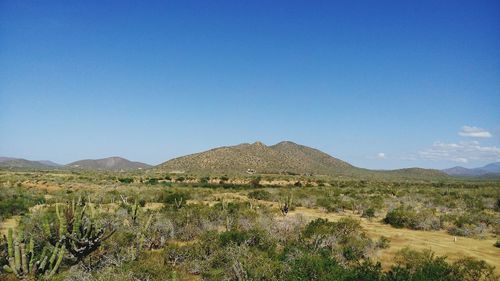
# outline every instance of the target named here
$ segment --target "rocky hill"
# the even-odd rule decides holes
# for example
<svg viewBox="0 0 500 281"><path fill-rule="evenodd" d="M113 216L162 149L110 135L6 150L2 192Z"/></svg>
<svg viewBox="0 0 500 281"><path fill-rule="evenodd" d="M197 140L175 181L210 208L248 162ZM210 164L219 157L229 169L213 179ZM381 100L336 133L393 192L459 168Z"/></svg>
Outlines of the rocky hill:
<svg viewBox="0 0 500 281"><path fill-rule="evenodd" d="M395 177L446 177L444 173L436 170L422 169L405 169L389 171L376 171L359 168L316 149L301 145L289 141L285 141L271 146L267 146L260 142L222 147L173 159L157 166L160 170L171 173L214 174L286 174L309 175L347 176L356 177L362 176L370 177L382 177L386 176Z"/></svg>
<svg viewBox="0 0 500 281"><path fill-rule="evenodd" d="M151 167L150 165L143 163L130 161L124 158L118 157L107 157L109 158L97 159L89 159L77 161L66 165L67 168L77 169L96 170L103 170L118 171L123 170L125 171L146 169Z"/></svg>

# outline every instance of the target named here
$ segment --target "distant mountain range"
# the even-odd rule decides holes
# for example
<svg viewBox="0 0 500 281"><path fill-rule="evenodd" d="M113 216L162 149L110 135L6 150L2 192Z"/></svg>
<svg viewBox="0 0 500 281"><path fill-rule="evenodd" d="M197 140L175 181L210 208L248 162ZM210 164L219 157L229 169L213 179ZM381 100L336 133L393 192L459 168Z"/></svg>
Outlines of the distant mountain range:
<svg viewBox="0 0 500 281"><path fill-rule="evenodd" d="M500 177L500 162L495 162L497 163L493 163L483 166L484 167L472 168L467 168L459 166L442 170L445 173L452 176L471 177L497 176Z"/></svg>
<svg viewBox="0 0 500 281"><path fill-rule="evenodd" d="M94 170L109 170L113 171L128 170L138 170L151 168L152 166L144 163L131 161L124 158L118 157L108 157L110 158L96 159L89 159L77 161L66 165L66 167L72 168Z"/></svg>
<svg viewBox="0 0 500 281"><path fill-rule="evenodd" d="M100 159L90 159L77 161L66 165L61 165L47 160L39 161L34 161L16 158L0 157L0 168L37 169L75 169L121 171L141 170L153 168L158 171L169 173L203 174L208 175L253 174L275 174L343 176L357 178L410 178L414 179L445 178L449 176L462 177L500 177L500 162L494 163L478 168L470 169L462 167L454 167L440 171L433 169L411 168L392 170L370 170L356 167L344 161L331 156L319 150L288 141L284 141L273 145L268 146L260 142L239 144L234 146L227 146L216 148L206 151L172 159L154 167L145 163L135 162L119 157L112 157Z"/></svg>
<svg viewBox="0 0 500 281"><path fill-rule="evenodd" d="M122 170L126 171L151 168L153 166L138 162L133 162L120 157L112 157L100 159L90 159L77 161L66 165L61 165L47 160L35 161L18 158L0 157L0 167L6 168L29 169L74 169L97 170L101 170L118 171Z"/></svg>
<svg viewBox="0 0 500 281"><path fill-rule="evenodd" d="M0 157L0 167L19 168L28 168L37 169L52 168L59 167L62 166L58 164L50 161L46 160L35 161L18 158L4 157Z"/></svg>

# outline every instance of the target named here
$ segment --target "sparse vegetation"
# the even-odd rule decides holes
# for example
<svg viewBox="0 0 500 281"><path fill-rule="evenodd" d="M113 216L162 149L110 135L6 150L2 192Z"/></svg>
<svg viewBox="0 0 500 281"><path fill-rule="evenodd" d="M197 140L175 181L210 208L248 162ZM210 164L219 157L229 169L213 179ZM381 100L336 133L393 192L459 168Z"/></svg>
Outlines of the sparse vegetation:
<svg viewBox="0 0 500 281"><path fill-rule="evenodd" d="M33 242L33 254L26 255L27 270L21 269L24 262L20 259L21 270L17 274L4 271L0 279L30 276L41 279L50 277L55 280L113 280L129 278L155 280L174 278L181 280L197 278L208 280L495 280L498 270L489 263L437 247L438 254L411 248L425 249L425 245L405 241L406 228L420 230L413 235L422 235L441 228L440 237L448 237L444 244L454 244L453 236L469 236L474 238L460 238L457 243L468 243L460 239L473 239L488 261L500 261L487 253L498 246L497 238L499 214L497 210L498 182L441 181L437 187L433 182L361 181L299 175L248 176L247 180L228 176L200 178L188 174L180 175L123 173L118 176L109 172L18 172L2 171L0 176L2 215L2 220L9 220L5 226L0 222L0 230L7 237L11 227L13 233L22 233L21 238L13 238L25 244L23 252L29 252ZM9 253L9 242L0 238L0 265L16 269L14 252ZM50 261L54 251L57 257L42 272L30 271L30 262L35 263L47 256ZM395 255L394 247L409 246ZM267 185L272 182L289 182L280 186ZM296 182L305 183L297 188Z"/></svg>

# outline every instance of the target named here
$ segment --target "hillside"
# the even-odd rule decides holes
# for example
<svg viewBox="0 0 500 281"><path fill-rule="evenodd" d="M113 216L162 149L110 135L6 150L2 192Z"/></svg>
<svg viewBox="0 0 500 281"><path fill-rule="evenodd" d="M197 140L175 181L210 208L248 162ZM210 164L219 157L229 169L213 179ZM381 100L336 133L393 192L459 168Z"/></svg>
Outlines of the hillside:
<svg viewBox="0 0 500 281"><path fill-rule="evenodd" d="M66 167L71 168L91 170L106 170L113 171L128 170L126 171L133 170L138 170L150 168L151 166L147 164L139 162L135 162L119 157L107 157L109 158L97 159L89 159L77 161L66 165Z"/></svg>
<svg viewBox="0 0 500 281"><path fill-rule="evenodd" d="M4 157L0 157L0 167L5 168L28 169L51 169L59 167L60 165L50 161L35 161L19 158Z"/></svg>
<svg viewBox="0 0 500 281"><path fill-rule="evenodd" d="M422 169L405 169L390 171L376 171L358 168L316 149L290 142L285 141L271 146L267 146L260 142L222 147L173 159L157 166L158 170L174 173L211 174L246 174L250 173L263 174L284 174L317 175L360 177L408 177L413 178L446 177L444 173L436 170Z"/></svg>

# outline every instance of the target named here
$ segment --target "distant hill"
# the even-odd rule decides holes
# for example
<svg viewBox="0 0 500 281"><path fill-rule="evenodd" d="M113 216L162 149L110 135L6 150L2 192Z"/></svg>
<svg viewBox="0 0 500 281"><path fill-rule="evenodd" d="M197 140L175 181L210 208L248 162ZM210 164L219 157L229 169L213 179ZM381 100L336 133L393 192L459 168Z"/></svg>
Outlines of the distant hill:
<svg viewBox="0 0 500 281"><path fill-rule="evenodd" d="M322 174L331 174L335 168L348 168L353 167L347 163L330 156L317 150L303 146L290 142L282 142L272 146L267 146L260 142L256 142L252 144L243 144L232 146L215 148L208 151L185 156L170 160L160 165L159 168L169 171L197 173L220 174L246 173L254 171L261 174L272 173Z"/></svg>
<svg viewBox="0 0 500 281"><path fill-rule="evenodd" d="M122 170L127 171L132 170L136 170L147 169L153 166L143 163L130 161L124 158L118 157L107 157L109 158L97 159L89 159L73 162L69 164L65 165L65 167L74 169L99 170L119 171Z"/></svg>
<svg viewBox="0 0 500 281"><path fill-rule="evenodd" d="M471 177L480 177L484 176L491 177L500 177L500 162L496 162L480 167L471 169L459 166L454 167L442 170L445 173L452 176Z"/></svg>
<svg viewBox="0 0 500 281"><path fill-rule="evenodd" d="M58 167L62 166L58 164L53 162L44 160L40 161L36 161L28 160L20 158L2 157L0 157L0 167L5 168L16 168L39 169L52 169Z"/></svg>
<svg viewBox="0 0 500 281"><path fill-rule="evenodd" d="M288 174L311 175L347 176L356 177L408 177L412 178L419 177L446 177L445 173L435 170L414 168L389 171L376 171L359 168L316 149L301 145L289 141L285 141L271 146L267 146L259 141L252 144L247 143L234 146L221 147L173 159L161 164L157 168L163 171L168 172L202 174L246 174L250 173L263 174Z"/></svg>

